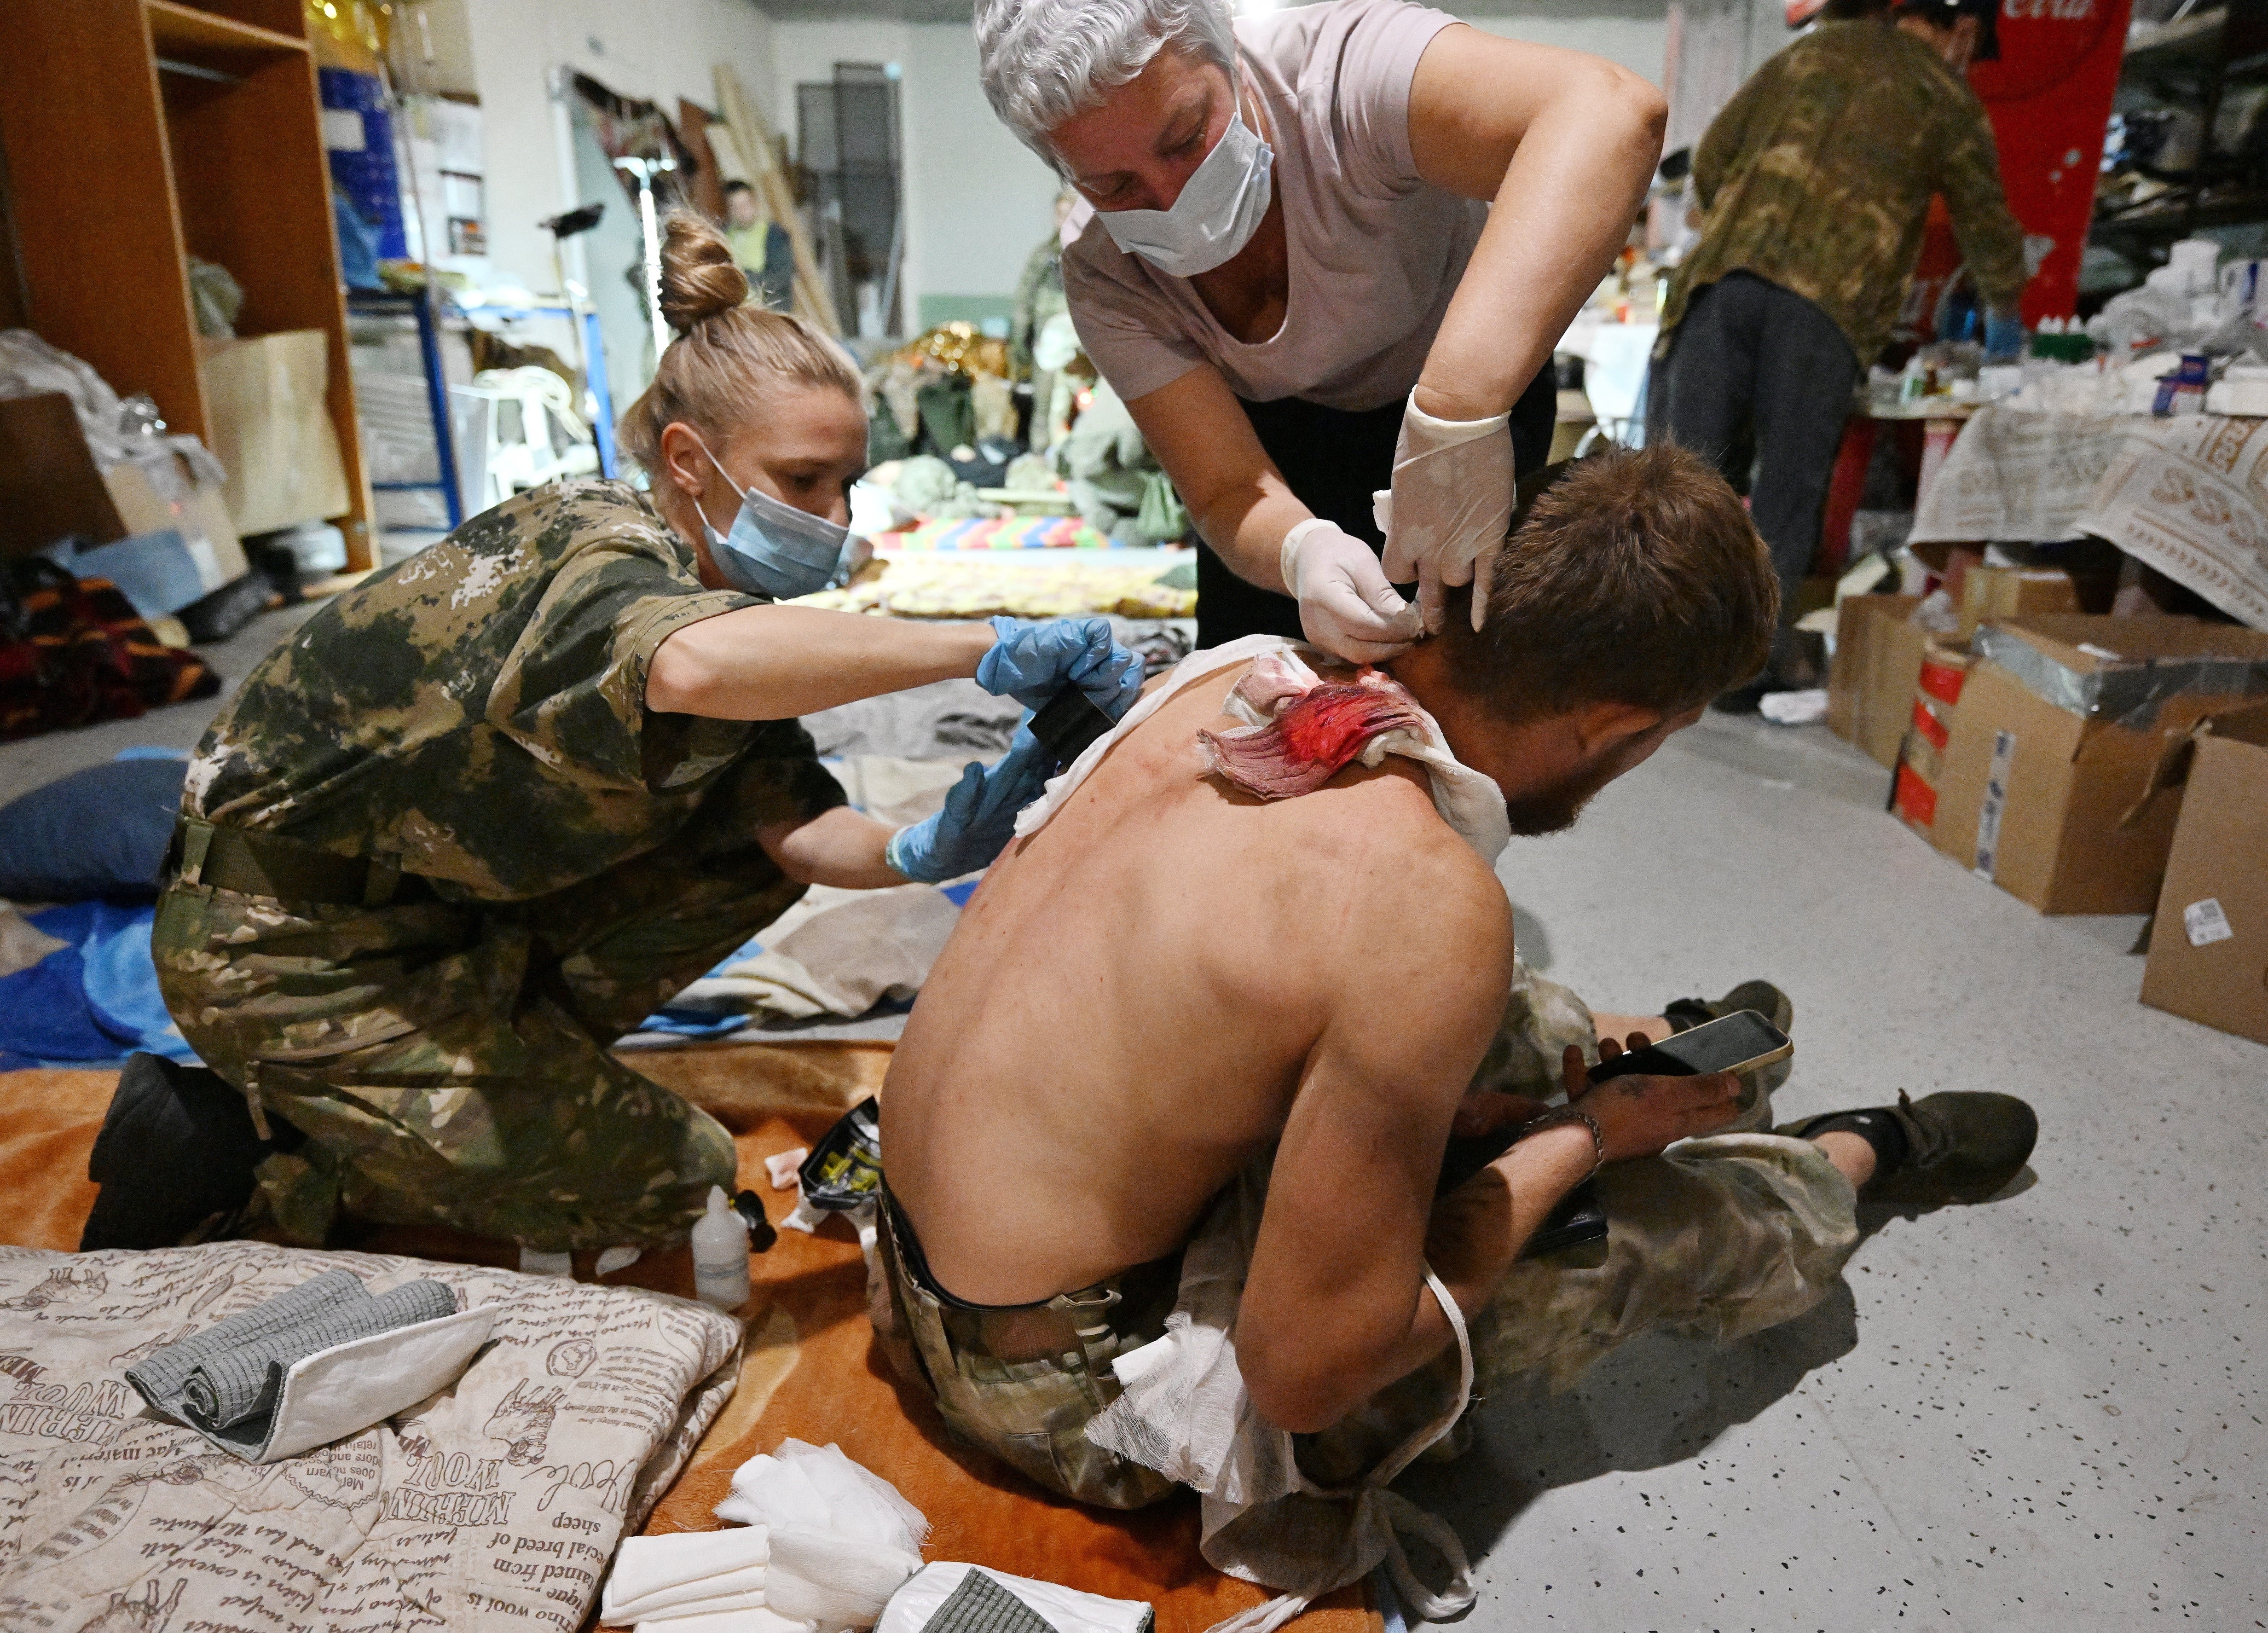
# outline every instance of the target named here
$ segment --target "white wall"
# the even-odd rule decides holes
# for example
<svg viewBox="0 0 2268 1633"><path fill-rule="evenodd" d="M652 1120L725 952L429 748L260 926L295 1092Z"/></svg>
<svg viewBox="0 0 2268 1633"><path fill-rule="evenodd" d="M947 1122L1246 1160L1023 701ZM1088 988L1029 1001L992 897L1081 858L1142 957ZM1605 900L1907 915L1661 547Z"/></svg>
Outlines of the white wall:
<svg viewBox="0 0 2268 1633"><path fill-rule="evenodd" d="M1052 226L1053 175L996 120L978 85L973 31L960 24L915 25L876 21L813 22L790 20L774 26L775 106L784 110L792 138L796 85L830 79L836 62L901 64L907 223L903 309L909 325L918 322L923 296L1005 299L1012 294L1027 255Z"/></svg>
<svg viewBox="0 0 2268 1633"><path fill-rule="evenodd" d="M1664 82L1668 27L1668 0L1539 0L1506 14L1500 5L1470 6L1452 4L1439 5L1482 30L1504 37L1586 52L1608 58L1660 85Z"/></svg>
<svg viewBox="0 0 2268 1633"><path fill-rule="evenodd" d="M484 125L490 255L498 268L544 291L553 283L549 239L534 224L573 205L549 85L552 66L563 63L600 80L622 95L658 102L674 121L680 97L714 107L712 65L730 63L766 116L777 125L781 108L774 99L773 23L751 0L463 0Z"/></svg>
<svg viewBox="0 0 2268 1633"><path fill-rule="evenodd" d="M905 313L917 318L923 297L1006 298L1031 249L1051 229L1054 177L995 120L977 83L973 33L965 25L771 20L753 0L453 0L461 5L486 128L489 237L495 264L541 289L551 281L549 239L534 224L571 205L547 79L553 64L566 63L626 95L658 101L674 117L680 96L713 106L712 63L731 62L775 129L794 138L796 85L828 79L836 61L902 64L908 215ZM1524 0L1517 15L1503 14L1505 0L1445 7L1491 33L1601 54L1660 84L1663 77L1668 0Z"/></svg>

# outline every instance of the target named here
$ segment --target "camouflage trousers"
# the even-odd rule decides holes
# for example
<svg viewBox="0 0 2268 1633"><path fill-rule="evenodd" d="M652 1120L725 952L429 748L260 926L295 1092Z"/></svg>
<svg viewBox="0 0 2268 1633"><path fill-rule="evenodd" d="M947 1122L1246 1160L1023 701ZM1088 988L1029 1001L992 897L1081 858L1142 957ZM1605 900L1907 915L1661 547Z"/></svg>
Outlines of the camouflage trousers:
<svg viewBox="0 0 2268 1633"><path fill-rule="evenodd" d="M1160 1337L1177 1297L1179 1256L1033 1306L976 1310L946 1301L912 1271L907 1226L886 1205L878 1229L870 1300L886 1352L907 1380L929 1388L949 1429L961 1440L982 1447L1049 1490L1097 1506L1125 1510L1156 1502L1175 1489L1170 1478L1088 1441L1084 1430L1121 1392L1113 1367L1117 1357Z"/></svg>
<svg viewBox="0 0 2268 1633"><path fill-rule="evenodd" d="M1828 1293L1856 1244L1855 1194L1848 1181L1808 1142L1737 1131L1685 1143L1666 1156L1616 1164L1597 1176L1609 1231L1602 1253L1595 1244L1514 1263L1469 1328L1480 1386L1526 1373L1563 1388L1593 1361L1638 1334L1659 1328L1728 1342L1802 1314ZM1165 1475L1089 1441L1086 1426L1120 1396L1115 1359L1162 1335L1175 1297L1109 1283L1017 1310L972 1312L948 1305L918 1283L885 1219L879 1238L873 1308L887 1354L932 1394L949 1428L1055 1492L1098 1506L1132 1509L1158 1500L1174 1490ZM1453 1349L1381 1393L1331 1430L1293 1440L1301 1469L1322 1487L1349 1487L1442 1412L1457 1388L1460 1359ZM1504 1022L1474 1086L1542 1098L1559 1087L1558 1058L1571 1042L1596 1057L1588 1011L1572 992L1519 966ZM1744 1102L1743 1123L1769 1114L1768 1095L1757 1087Z"/></svg>
<svg viewBox="0 0 2268 1633"><path fill-rule="evenodd" d="M802 893L754 845L703 846L698 817L677 843L555 894L509 904L447 902L424 892L380 908L292 904L176 879L159 900L152 943L163 995L184 1036L210 1067L246 1092L256 1118L281 1117L309 1136L296 1153L269 1157L258 1173L261 1198L288 1240L320 1246L339 1214L385 1224L438 1224L548 1251L666 1242L684 1237L712 1185L733 1186L737 1159L730 1134L712 1118L608 1056L608 1046L777 916Z"/></svg>

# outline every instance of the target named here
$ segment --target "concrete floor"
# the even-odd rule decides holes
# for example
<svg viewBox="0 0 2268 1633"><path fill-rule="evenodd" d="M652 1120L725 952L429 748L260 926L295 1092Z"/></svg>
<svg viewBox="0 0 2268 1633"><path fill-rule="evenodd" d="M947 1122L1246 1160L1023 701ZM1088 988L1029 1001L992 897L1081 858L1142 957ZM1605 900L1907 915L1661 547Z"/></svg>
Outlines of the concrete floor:
<svg viewBox="0 0 2268 1633"><path fill-rule="evenodd" d="M1955 1087L1994 1087L2031 1099L2043 1123L2033 1182L1982 1208L1864 1217L1870 1229L1840 1293L1802 1320L1724 1350L1666 1339L1629 1345L1559 1399L1506 1389L1479 1412L1476 1450L1454 1465L1421 1467L1403 1489L1453 1519L1478 1563L1470 1631L1763 1629L1881 1633L1896 1629L2120 1630L2179 1622L2211 1630L2268 1627L2262 1376L2268 1049L2139 1005L2138 919L2045 919L1938 856L1881 811L1885 774L1817 727L1793 731L1712 716L1605 794L1570 835L1516 842L1503 864L1528 957L1602 1008L1636 1011L1764 975L1795 999L1798 1069L1778 1101L1784 1116ZM0 747L0 798L133 743L192 747L213 706L198 702L130 721ZM964 689L814 724L836 752L911 753L935 706L990 707ZM210 654L232 682L298 621L276 613Z"/></svg>
<svg viewBox="0 0 2268 1633"><path fill-rule="evenodd" d="M2031 1184L1984 1206L1904 1217L1861 1210L1869 1229L1838 1295L1801 1320L1724 1350L1664 1338L1626 1346L1559 1399L1508 1390L1481 1409L1470 1456L1412 1474L1403 1489L1453 1519L1478 1563L1470 1632L1725 1629L2124 1630L2181 1622L2213 1630L2268 1627L2263 1383L2268 1049L2139 1005L2140 918L2046 918L1940 857L1881 811L1885 774L1818 727L1791 731L1712 715L1604 795L1571 835L1515 843L1502 864L1529 955L1602 1008L1636 1012L1761 975L1783 984L1796 1004L1797 1070L1776 1102L1785 1116L1950 1088L1998 1088L2031 1100L2043 1125Z"/></svg>

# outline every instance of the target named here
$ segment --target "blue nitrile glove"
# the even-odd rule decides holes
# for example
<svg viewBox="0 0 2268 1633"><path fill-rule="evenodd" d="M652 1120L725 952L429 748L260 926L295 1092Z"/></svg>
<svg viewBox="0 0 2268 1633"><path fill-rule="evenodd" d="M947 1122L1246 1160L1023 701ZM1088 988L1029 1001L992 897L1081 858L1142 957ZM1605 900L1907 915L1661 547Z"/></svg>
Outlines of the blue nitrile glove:
<svg viewBox="0 0 2268 1633"><path fill-rule="evenodd" d="M1035 622L998 616L990 620L997 643L981 660L974 678L991 695L1012 697L1027 709L1039 710L1068 685L1074 685L1115 721L1125 713L1138 695L1144 680L1142 661L1114 640L1108 621L1101 617Z"/></svg>
<svg viewBox="0 0 2268 1633"><path fill-rule="evenodd" d="M1996 362L2014 361L2019 357L2022 350L2026 336L2025 327L2020 317L1989 313L1985 325L1984 349L1987 360Z"/></svg>
<svg viewBox="0 0 2268 1633"><path fill-rule="evenodd" d="M1022 808L1041 795L1052 766L1049 756L1026 725L1016 730L1008 753L990 769L974 761L966 766L961 779L947 792L943 808L932 817L896 831L886 846L887 865L911 880L937 884L987 868L1013 838L1015 819Z"/></svg>

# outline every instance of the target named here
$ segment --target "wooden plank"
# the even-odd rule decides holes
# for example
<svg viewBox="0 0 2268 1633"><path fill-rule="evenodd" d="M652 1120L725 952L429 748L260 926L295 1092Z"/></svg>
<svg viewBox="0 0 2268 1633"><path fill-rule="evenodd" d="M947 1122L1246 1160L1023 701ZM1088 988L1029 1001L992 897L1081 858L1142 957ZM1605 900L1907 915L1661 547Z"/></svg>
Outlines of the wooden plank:
<svg viewBox="0 0 2268 1633"><path fill-rule="evenodd" d="M695 207L715 222L725 224L727 220L722 176L706 133L712 121L707 111L690 100L680 98L678 128L680 135L699 167L690 188Z"/></svg>
<svg viewBox="0 0 2268 1633"><path fill-rule="evenodd" d="M172 0L145 0L151 38L157 53L197 62L249 59L280 54L305 54L309 49L304 39L225 17Z"/></svg>
<svg viewBox="0 0 2268 1633"><path fill-rule="evenodd" d="M52 343L84 359L122 394L150 394L173 430L202 437L207 430L180 232L169 172L166 131L142 0L14 0L9 8L7 47L0 52L0 143L7 152L31 326Z"/></svg>
<svg viewBox="0 0 2268 1633"><path fill-rule="evenodd" d="M349 371L343 294L334 228L328 163L321 143L318 95L312 57L302 51L269 57L232 86L167 77L163 90L187 249L228 268L246 291L237 330L247 335L312 328L326 334L328 364L328 400L353 502L342 523L354 565L370 564L372 506Z"/></svg>
<svg viewBox="0 0 2268 1633"><path fill-rule="evenodd" d="M724 123L733 136L740 159L752 169L770 214L788 230L794 255L796 304L799 313L821 325L830 335L843 334L843 325L814 254L799 210L778 165L769 127L747 99L735 69L720 63L712 70Z"/></svg>
<svg viewBox="0 0 2268 1633"><path fill-rule="evenodd" d="M190 0L186 8L247 25L297 40L306 40L307 31L303 0Z"/></svg>

